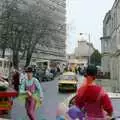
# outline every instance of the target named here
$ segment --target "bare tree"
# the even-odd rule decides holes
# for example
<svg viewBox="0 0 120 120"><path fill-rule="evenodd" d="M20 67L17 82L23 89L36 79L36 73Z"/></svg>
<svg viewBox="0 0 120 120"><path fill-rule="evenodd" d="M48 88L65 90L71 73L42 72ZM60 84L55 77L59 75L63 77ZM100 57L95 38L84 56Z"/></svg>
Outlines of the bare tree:
<svg viewBox="0 0 120 120"><path fill-rule="evenodd" d="M42 39L46 36L45 35L49 34L49 28L51 20L51 19L44 15L43 16L43 12L41 15L40 6L36 4L30 5L29 5L23 0L11 0L11 2L7 2L10 0L3 0L3 10L1 15L0 16L0 39L2 42L0 43L0 47L3 51L3 58L5 55L5 49L8 48L12 49L13 53L13 64L16 69L19 67L20 53L24 54L20 57L26 57L26 62L25 66L27 66L29 65L33 54L36 48L37 43L38 44L45 45L43 44L48 44L49 40ZM25 7L26 5L25 9L22 9L23 4Z"/></svg>
<svg viewBox="0 0 120 120"><path fill-rule="evenodd" d="M47 35L49 33L48 30L50 23L50 18L48 18L44 16L43 17L40 13L39 6L33 5L31 6L30 7L27 15L28 17L28 21L27 34L26 34L28 38L27 37L26 41L23 42L26 43L24 47L26 50L26 63L25 65L26 67L29 66L32 56L32 55L34 52L36 48L37 43L38 44L43 44L41 45L45 44L44 38L46 34ZM46 41L48 41L47 39Z"/></svg>

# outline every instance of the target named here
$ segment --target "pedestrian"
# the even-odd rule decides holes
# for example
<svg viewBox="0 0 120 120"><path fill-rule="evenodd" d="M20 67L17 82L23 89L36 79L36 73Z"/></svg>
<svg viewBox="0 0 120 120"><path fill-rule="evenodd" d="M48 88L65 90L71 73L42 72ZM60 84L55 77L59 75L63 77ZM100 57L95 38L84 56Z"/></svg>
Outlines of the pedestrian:
<svg viewBox="0 0 120 120"><path fill-rule="evenodd" d="M12 83L14 87L14 88L18 93L19 91L20 79L19 78L20 74L19 73L16 69L14 69L12 77L12 81L14 81Z"/></svg>
<svg viewBox="0 0 120 120"><path fill-rule="evenodd" d="M84 107L85 116L87 120L106 120L107 115L108 116L111 117L113 112L113 107L111 103L111 101L107 94L102 87L95 84L95 82L97 71L96 67L95 67L91 65L89 66L88 67L86 71L86 77L84 82L78 90L76 96L75 101L75 105L81 109L83 109Z"/></svg>
<svg viewBox="0 0 120 120"><path fill-rule="evenodd" d="M80 76L81 73L81 67L79 65L78 70Z"/></svg>
<svg viewBox="0 0 120 120"><path fill-rule="evenodd" d="M36 100L39 100L39 102L41 101L42 103L43 98L43 94L41 86L39 82L36 78L33 77L33 71L31 67L28 67L26 71L28 79L24 81L23 80L20 88L20 94L27 94L27 96L25 102L25 108L28 116L30 120L36 120L35 114L36 108L35 110L38 101ZM36 99L37 97L38 99Z"/></svg>
<svg viewBox="0 0 120 120"><path fill-rule="evenodd" d="M20 85L22 82L23 81L27 79L27 75L25 71L25 67L20 73Z"/></svg>
<svg viewBox="0 0 120 120"><path fill-rule="evenodd" d="M75 70L76 75L78 71L77 66L76 65Z"/></svg>

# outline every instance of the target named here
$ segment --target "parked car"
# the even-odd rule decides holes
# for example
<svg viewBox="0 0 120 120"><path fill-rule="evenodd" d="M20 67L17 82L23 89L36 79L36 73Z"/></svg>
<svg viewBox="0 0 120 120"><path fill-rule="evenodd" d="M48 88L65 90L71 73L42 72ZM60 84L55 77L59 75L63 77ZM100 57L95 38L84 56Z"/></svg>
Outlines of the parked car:
<svg viewBox="0 0 120 120"><path fill-rule="evenodd" d="M58 83L58 91L61 92L64 90L65 91L72 90L76 91L77 89L77 85L78 81L75 73L71 72L67 72L65 73L64 73L61 75L59 80L60 80Z"/></svg>
<svg viewBox="0 0 120 120"><path fill-rule="evenodd" d="M112 120L120 120L120 93L108 93L109 97L111 98L114 110L113 118L117 118ZM59 107L58 111L59 109L58 113L59 111L63 111L62 114L64 114L60 116L64 117L65 117L65 116L67 112L70 107L74 106L75 94L73 94L66 99L66 100L61 103L60 103ZM64 111L63 109L64 107Z"/></svg>

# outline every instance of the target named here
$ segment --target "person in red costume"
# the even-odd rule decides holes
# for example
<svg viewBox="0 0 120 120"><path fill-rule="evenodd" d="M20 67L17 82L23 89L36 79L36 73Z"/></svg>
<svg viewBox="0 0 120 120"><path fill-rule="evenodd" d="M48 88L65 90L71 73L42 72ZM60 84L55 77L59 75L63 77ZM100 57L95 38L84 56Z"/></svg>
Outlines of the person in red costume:
<svg viewBox="0 0 120 120"><path fill-rule="evenodd" d="M106 116L109 116L110 119L112 116L113 111L113 107L110 99L107 94L102 87L95 84L96 76L97 72L97 68L91 65L89 65L86 71L86 74L84 82L78 90L76 95L75 102L76 106L80 108L81 109L83 109L84 108L86 120L106 120L108 117Z"/></svg>

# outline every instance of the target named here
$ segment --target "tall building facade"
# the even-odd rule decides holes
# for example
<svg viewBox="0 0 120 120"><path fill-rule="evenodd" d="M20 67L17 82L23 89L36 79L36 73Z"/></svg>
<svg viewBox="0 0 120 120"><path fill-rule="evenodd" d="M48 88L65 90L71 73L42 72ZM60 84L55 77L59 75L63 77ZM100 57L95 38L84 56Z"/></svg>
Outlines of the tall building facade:
<svg viewBox="0 0 120 120"><path fill-rule="evenodd" d="M108 72L110 71L111 76L111 80L115 81L113 82L115 83L110 85L112 86L114 91L120 91L120 61L120 0L115 0L115 1L112 8L106 15L103 22L103 37L101 38L102 52L103 55L102 60L102 65L104 69L104 72Z"/></svg>
<svg viewBox="0 0 120 120"><path fill-rule="evenodd" d="M38 0L38 1L40 5L41 12L44 14L44 10L45 11L46 11L45 13L48 13L44 15L46 16L53 20L52 21L50 24L50 34L45 36L44 40L46 40L49 42L47 43L43 46L42 47L39 43L36 47L36 53L33 54L33 62L35 58L36 59L38 60L41 59L52 60L65 61L66 59L66 51L65 53L66 49L66 0ZM42 11L43 9L43 13Z"/></svg>

